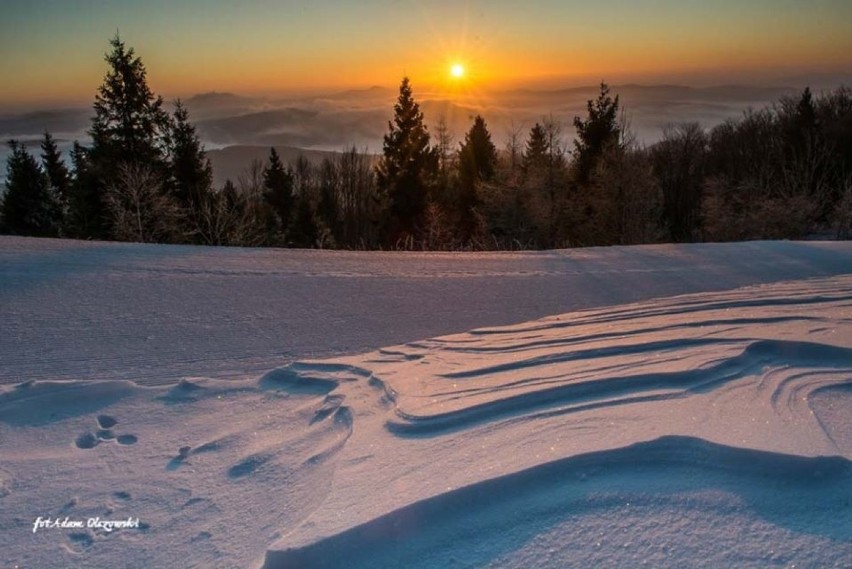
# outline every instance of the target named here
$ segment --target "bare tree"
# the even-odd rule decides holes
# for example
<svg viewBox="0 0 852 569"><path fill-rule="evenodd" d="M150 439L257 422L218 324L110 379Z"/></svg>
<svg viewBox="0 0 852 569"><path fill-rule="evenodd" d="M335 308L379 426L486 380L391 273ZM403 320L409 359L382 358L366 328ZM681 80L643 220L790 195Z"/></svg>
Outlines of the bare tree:
<svg viewBox="0 0 852 569"><path fill-rule="evenodd" d="M663 218L670 238L676 241L688 241L694 238L699 228L702 193L707 166L708 140L707 135L699 123L684 123L665 126L663 132L663 140L652 147L651 156L654 167L654 173L659 183L663 198Z"/></svg>
<svg viewBox="0 0 852 569"><path fill-rule="evenodd" d="M453 151L454 135L450 130L445 117L441 115L435 128L435 136L437 140L437 144L439 165L439 169L442 174L446 174L452 168L455 157L455 152Z"/></svg>
<svg viewBox="0 0 852 569"><path fill-rule="evenodd" d="M591 176L587 188L587 207L592 213L583 228L582 237L586 245L603 245L618 244L625 245L654 242L660 238L661 231L659 224L662 197L656 179L653 175L651 162L646 151L624 148L618 145L610 145L600 157Z"/></svg>
<svg viewBox="0 0 852 569"><path fill-rule="evenodd" d="M258 159L253 159L248 166L237 178L238 186L240 193L250 202L261 202L263 199L263 175L265 167L264 162Z"/></svg>
<svg viewBox="0 0 852 569"><path fill-rule="evenodd" d="M520 172L523 152L523 124L517 125L513 121L507 131L507 140L505 149L507 162L506 167L509 181L515 181Z"/></svg>
<svg viewBox="0 0 852 569"><path fill-rule="evenodd" d="M377 222L376 213L380 207L375 186L374 171L370 157L366 151L360 152L353 146L340 155L338 159L339 181L341 186L338 194L341 200L340 212L343 229L343 241L351 246L358 243L362 248L375 244L377 238L376 229Z"/></svg>
<svg viewBox="0 0 852 569"><path fill-rule="evenodd" d="M265 228L259 224L252 209L243 195L239 193L229 181L223 190L212 194L199 207L197 234L201 243L212 245L258 246L265 244L266 239Z"/></svg>
<svg viewBox="0 0 852 569"><path fill-rule="evenodd" d="M173 240L181 236L181 211L172 198L163 192L161 179L151 167L142 164L124 163L118 167L116 181L108 190L106 201L112 218L113 236L117 240L141 242L161 242Z"/></svg>

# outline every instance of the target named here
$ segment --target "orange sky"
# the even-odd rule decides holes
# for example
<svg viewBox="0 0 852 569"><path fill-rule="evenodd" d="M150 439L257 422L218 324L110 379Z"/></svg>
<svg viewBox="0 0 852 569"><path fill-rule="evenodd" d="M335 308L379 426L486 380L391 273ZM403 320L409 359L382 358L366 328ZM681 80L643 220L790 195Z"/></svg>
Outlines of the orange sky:
<svg viewBox="0 0 852 569"><path fill-rule="evenodd" d="M404 73L423 88L500 88L508 86L572 85L597 81L709 83L738 82L778 82L789 76L818 73L851 75L852 71L852 2L768 0L737 1L653 0L590 2L547 0L524 2L485 1L321 0L313 3L275 0L249 2L170 0L129 1L67 0L60 2L10 0L0 6L0 106L90 102L106 70L103 55L116 29L146 62L152 87L167 98L214 90L251 94L271 94L284 91L395 85ZM448 69L453 62L462 62L468 71L464 80L452 82Z"/></svg>

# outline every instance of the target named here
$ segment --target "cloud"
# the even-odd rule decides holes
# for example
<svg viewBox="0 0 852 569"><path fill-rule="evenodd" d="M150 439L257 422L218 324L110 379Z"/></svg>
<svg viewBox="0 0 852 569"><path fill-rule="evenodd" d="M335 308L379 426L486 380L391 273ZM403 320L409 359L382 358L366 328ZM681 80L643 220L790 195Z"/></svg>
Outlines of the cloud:
<svg viewBox="0 0 852 569"><path fill-rule="evenodd" d="M201 139L210 152L230 146L257 147L261 150L221 154L214 164L221 171L216 174L217 181L224 181L223 171L231 177L241 156L264 156L270 146L299 148L321 151L339 151L352 146L379 154L398 91L379 87L311 96L298 96L277 99L244 97L236 94L211 92L194 96L184 101ZM536 122L550 116L562 125L563 143L569 148L574 135L573 118L586 115L586 101L598 97L598 85L565 89L517 89L491 93L478 98L471 96L450 97L439 93L414 93L432 133L443 118L457 145L461 142L475 115L480 113L486 120L495 143L500 147L505 144L511 131L516 130L524 137ZM622 85L611 87L612 95L617 94L639 142L650 144L660 139L664 126L677 122L698 122L709 128L729 119L739 117L747 107L761 108L776 101L781 97L797 93L798 89L781 87L727 86L697 88L673 85ZM84 108L55 110L0 116L0 137L36 141L46 129L63 141L61 149L67 152L74 138L86 143L92 110ZM9 151L4 147L0 152L0 159L5 159Z"/></svg>

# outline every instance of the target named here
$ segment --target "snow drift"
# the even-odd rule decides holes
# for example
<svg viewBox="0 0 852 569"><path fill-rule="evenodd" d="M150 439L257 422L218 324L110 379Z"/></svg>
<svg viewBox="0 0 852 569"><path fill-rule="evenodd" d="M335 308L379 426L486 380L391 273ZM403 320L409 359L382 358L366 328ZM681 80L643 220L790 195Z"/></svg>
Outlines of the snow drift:
<svg viewBox="0 0 852 569"><path fill-rule="evenodd" d="M197 567L546 567L615 566L848 567L852 562L852 286L846 245L821 245L829 277L788 279L798 270L808 277L808 258L795 263L794 244L766 244L789 255L784 282L585 308L511 325L488 325L463 333L410 341L353 355L292 359L264 372L238 379L192 376L144 385L127 379L23 380L0 387L0 549L9 564L27 567L70 566ZM139 519L136 529L32 529L36 517ZM628 255L627 248L612 252L591 251L589 262L573 258L580 275L603 255ZM719 261L713 268L722 284L742 277ZM701 256L702 247L665 248L665 256ZM150 246L160 264L189 262ZM36 311L18 296L11 310ZM163 313L159 324L167 329L171 318ZM115 364L130 379L134 369ZM4 371L24 369L14 360Z"/></svg>

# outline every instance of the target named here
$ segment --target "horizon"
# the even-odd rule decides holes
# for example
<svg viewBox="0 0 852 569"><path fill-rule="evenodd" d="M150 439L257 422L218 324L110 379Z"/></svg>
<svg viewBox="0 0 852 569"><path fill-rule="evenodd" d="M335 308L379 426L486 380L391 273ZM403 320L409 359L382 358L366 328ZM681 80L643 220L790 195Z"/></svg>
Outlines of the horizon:
<svg viewBox="0 0 852 569"><path fill-rule="evenodd" d="M600 5L542 0L518 9L507 2L397 2L375 0L356 7L334 0L303 7L287 0L267 0L238 7L222 0L206 4L203 12L191 3L157 0L141 5L122 0L105 5L89 0L76 0L60 3L4 2L0 45L5 56L0 63L0 81L6 86L0 100L3 112L90 105L106 70L103 58L115 33L144 61L152 89L168 100L213 92L268 98L313 95L378 86L392 90L402 76L409 76L418 91L455 99L517 89L552 90L594 85L603 80L612 85L641 84L705 87L719 85L800 86L809 77L830 85L849 80L852 70L852 4L834 1L779 3L763 0L744 6L725 0L708 7L696 2L654 1Z"/></svg>

